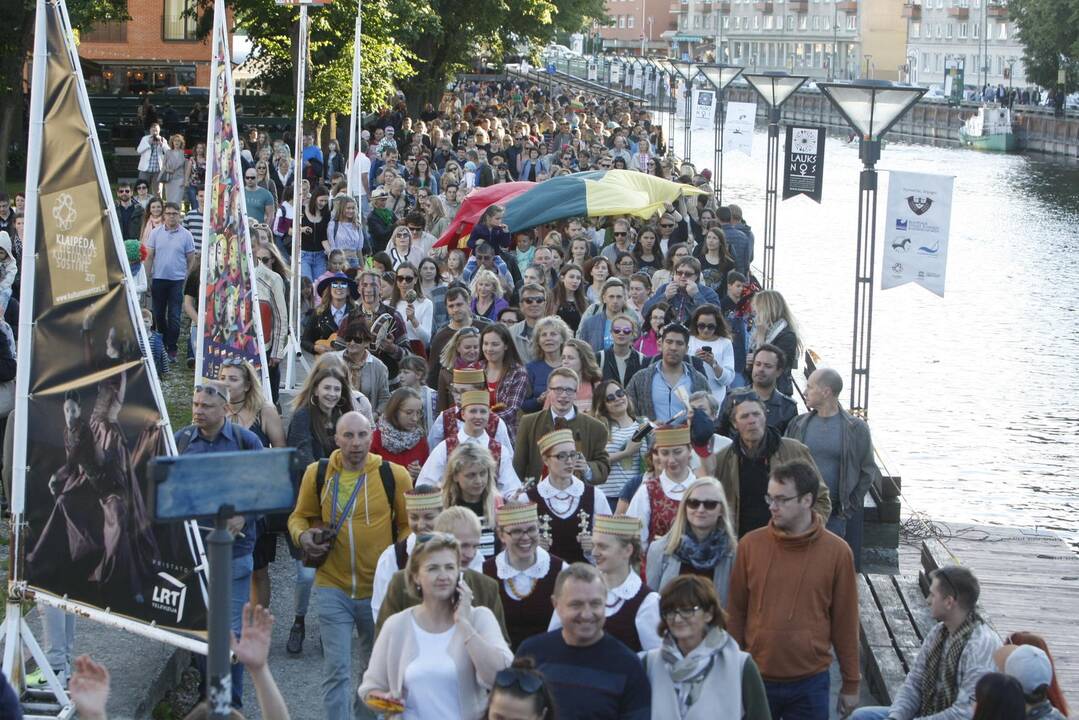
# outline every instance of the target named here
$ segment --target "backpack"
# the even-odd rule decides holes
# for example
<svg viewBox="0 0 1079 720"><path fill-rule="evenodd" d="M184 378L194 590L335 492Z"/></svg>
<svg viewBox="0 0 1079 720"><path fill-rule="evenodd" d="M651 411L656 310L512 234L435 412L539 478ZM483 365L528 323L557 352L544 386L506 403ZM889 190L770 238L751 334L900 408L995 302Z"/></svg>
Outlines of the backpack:
<svg viewBox="0 0 1079 720"><path fill-rule="evenodd" d="M388 461L383 461L379 469L379 473L384 490L387 497L390 514L392 542L398 543L398 533L396 513L394 500L395 496L396 484L391 465ZM328 465L328 459L319 459L319 464L316 474L316 499L321 498L324 487Z"/></svg>

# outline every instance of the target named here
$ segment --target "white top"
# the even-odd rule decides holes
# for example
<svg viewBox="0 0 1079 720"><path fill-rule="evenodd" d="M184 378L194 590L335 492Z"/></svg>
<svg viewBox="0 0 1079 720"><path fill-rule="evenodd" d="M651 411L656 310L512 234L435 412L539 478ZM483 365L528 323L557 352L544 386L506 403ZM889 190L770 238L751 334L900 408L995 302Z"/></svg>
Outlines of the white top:
<svg viewBox="0 0 1079 720"><path fill-rule="evenodd" d="M732 341L728 338L719 337L705 342L691 335L688 347L688 355L693 356L697 351L706 346L710 347L719 367L718 376L715 368L705 363L705 374L708 381L710 390L721 406L725 398L728 387L735 377L734 364L734 351Z"/></svg>
<svg viewBox="0 0 1079 720"><path fill-rule="evenodd" d="M635 620L635 625L643 650L647 651L661 646L662 640L657 632L660 618L659 603L659 593L652 591L647 594L638 610ZM608 590L606 598L605 617L610 617L618 613L626 602L632 599L639 591L643 583L639 575L630 571L626 579L621 585ZM559 617L556 612L552 617L548 630L560 629L562 625Z"/></svg>
<svg viewBox="0 0 1079 720"><path fill-rule="evenodd" d="M545 478L537 486L537 491L547 504L552 513L561 519L565 519L576 513L580 503L580 499L586 491L591 491L594 496L594 514L608 515L612 514L608 500L599 488L586 486L580 479L573 477L568 487L564 489L557 488L551 483L549 478Z"/></svg>
<svg viewBox="0 0 1079 720"><path fill-rule="evenodd" d="M644 480L632 498L626 512L626 516L639 517L642 522L641 538L643 546L646 550L648 543L648 529L650 521L650 502L646 485ZM696 478L691 473L687 474L686 479L680 483L671 480L664 471L659 477L661 488L667 497L677 502L681 502L687 488Z"/></svg>
<svg viewBox="0 0 1079 720"><path fill-rule="evenodd" d="M415 328L408 319L407 312L408 303L404 300L399 301L396 305L395 309L404 321L407 338L411 340L418 340L426 345L430 342L433 319L433 302L427 298L417 298L413 305L419 326Z"/></svg>
<svg viewBox="0 0 1079 720"><path fill-rule="evenodd" d="M519 601L525 599L532 591L535 584L546 576L550 570L550 554L541 547L536 547L537 559L533 565L524 570L518 570L509 563L506 549L495 556L496 573L510 597Z"/></svg>
<svg viewBox="0 0 1079 720"><path fill-rule="evenodd" d="M391 544L380 555L377 562L373 582L371 602L372 615L376 623L390 583L394 574L398 572L395 545ZM477 572L482 572L483 556L477 552L468 568ZM410 534L405 541L406 556L411 556L416 542L416 534Z"/></svg>
<svg viewBox="0 0 1079 720"><path fill-rule="evenodd" d="M441 487L442 478L448 459L446 444L443 439L435 448L428 457L415 481L415 485L427 484ZM496 485L501 495L506 498L513 496L522 485L513 467L513 447L509 444L502 444L501 449L498 475ZM457 434L459 444L474 444L488 447L489 437L485 432L477 438L467 434L462 425Z"/></svg>
<svg viewBox="0 0 1079 720"><path fill-rule="evenodd" d="M619 461L611 461L609 474L606 481L600 487L604 494L610 497L619 497L626 483L633 481L642 474L646 450L644 443L641 443L641 447L636 455L625 458ZM623 428L612 423L609 432L609 438L606 448L609 455L624 450L634 434L640 429L635 422Z"/></svg>
<svg viewBox="0 0 1079 720"><path fill-rule="evenodd" d="M404 675L405 703L404 720L457 720L462 717L457 686L457 670L453 662L446 662L449 646L455 634L456 625L441 633L429 633L420 627L413 612L410 619L418 653L406 667Z"/></svg>
<svg viewBox="0 0 1079 720"><path fill-rule="evenodd" d="M350 168L351 179L353 186L354 193L358 198L367 195L367 191L365 188L362 180L368 176L370 171L371 163L370 159L362 152L358 152Z"/></svg>
<svg viewBox="0 0 1079 720"><path fill-rule="evenodd" d="M436 448L445 438L443 422L443 410L436 418L429 429L428 434L428 448ZM499 418L495 434L494 439L500 443L503 448L510 448L512 453L513 444L509 436L507 427L503 419ZM459 430L464 426L464 422L457 419L457 425Z"/></svg>

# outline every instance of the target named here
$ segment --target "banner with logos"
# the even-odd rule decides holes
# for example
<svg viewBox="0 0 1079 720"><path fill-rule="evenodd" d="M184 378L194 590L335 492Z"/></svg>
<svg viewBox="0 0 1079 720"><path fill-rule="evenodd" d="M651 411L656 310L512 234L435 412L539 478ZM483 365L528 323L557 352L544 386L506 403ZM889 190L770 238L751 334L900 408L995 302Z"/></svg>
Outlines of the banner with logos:
<svg viewBox="0 0 1079 720"><path fill-rule="evenodd" d="M112 195L64 1L37 3L29 145L27 155L27 195L20 324L13 427L12 510L24 518L11 545L18 549L11 579L25 581L43 603L52 598L82 607L91 618L180 644L205 634L207 615L203 550L195 524L155 525L148 512L148 462L157 455L175 453L175 445ZM11 327L0 320L4 346L12 342Z"/></svg>
<svg viewBox="0 0 1079 720"><path fill-rule="evenodd" d="M717 95L713 89L693 89L693 112L691 120L691 130L712 130L715 126L716 103Z"/></svg>
<svg viewBox="0 0 1079 720"><path fill-rule="evenodd" d="M595 59L590 59L587 64L587 80L593 82L597 81L598 75L598 63Z"/></svg>
<svg viewBox="0 0 1079 720"><path fill-rule="evenodd" d="M223 0L216 0L213 32L205 195L206 207L203 216L203 249L201 260L195 378L216 378L225 360L241 359L248 361L261 373L264 392L271 397L260 314L256 306L254 265L247 214L234 101L234 90Z"/></svg>
<svg viewBox="0 0 1079 720"><path fill-rule="evenodd" d="M611 62L609 65L609 84L613 85L619 83L621 78L621 65L617 62Z"/></svg>
<svg viewBox="0 0 1079 720"><path fill-rule="evenodd" d="M914 282L940 296L944 295L954 176L950 176L890 171L883 257L881 289L888 289Z"/></svg>
<svg viewBox="0 0 1079 720"><path fill-rule="evenodd" d="M784 161L783 201L802 193L820 204L822 197L824 158L826 133L824 127L788 125L786 129L786 153Z"/></svg>
<svg viewBox="0 0 1079 720"><path fill-rule="evenodd" d="M635 65L633 69L633 89L639 92L644 90L644 84L645 72L643 67L639 65Z"/></svg>
<svg viewBox="0 0 1079 720"><path fill-rule="evenodd" d="M756 102L727 102L723 131L723 145L724 153L733 150L742 152L752 157L753 140L757 108Z"/></svg>

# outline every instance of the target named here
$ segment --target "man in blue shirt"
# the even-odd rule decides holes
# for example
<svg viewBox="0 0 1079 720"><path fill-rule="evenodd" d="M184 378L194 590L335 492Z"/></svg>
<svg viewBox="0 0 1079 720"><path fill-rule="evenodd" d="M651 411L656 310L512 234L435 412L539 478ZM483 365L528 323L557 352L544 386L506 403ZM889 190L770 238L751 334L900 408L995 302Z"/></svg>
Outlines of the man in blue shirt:
<svg viewBox="0 0 1079 720"><path fill-rule="evenodd" d="M687 396L700 390L709 391L707 377L686 360L689 337L689 330L681 323L670 323L662 329L660 337L660 358L636 373L625 390L633 402L638 414L650 418L660 424L668 423L674 416L687 409L676 394L676 388L683 388Z"/></svg>
<svg viewBox="0 0 1079 720"><path fill-rule="evenodd" d="M147 244L148 252L145 264L147 276L151 278L151 295L156 329L164 335L166 351L172 361L176 360L183 295L183 287L188 271L189 259L195 252L193 236L189 231L181 226L181 213L178 203L168 202L164 210L164 223L150 233Z"/></svg>
<svg viewBox="0 0 1079 720"><path fill-rule="evenodd" d="M267 188L257 185L257 174L255 168L248 168L244 175L245 183L244 192L247 216L251 220L260 224L268 223L274 216L276 212L276 207L273 196Z"/></svg>
<svg viewBox="0 0 1079 720"><path fill-rule="evenodd" d="M215 453L263 449L262 443L254 433L226 419L229 390L227 385L217 380L203 379L196 384L192 402L192 424L178 431L175 437L179 454ZM250 584L253 571L253 551L256 539L255 517L238 515L229 519L228 528L234 539L232 554L231 624L233 632L239 635L242 623L243 606L250 596ZM235 663L232 667L232 705L237 708L242 706L243 666ZM205 657L199 656L201 670L205 673Z"/></svg>
<svg viewBox="0 0 1079 720"><path fill-rule="evenodd" d="M607 586L597 569L586 563L575 563L564 568L557 577L552 600L562 625L561 629L528 638L520 645L517 657L531 657L547 680L559 710L559 717L568 720L648 720L651 710L651 686L638 657L618 640L603 632Z"/></svg>

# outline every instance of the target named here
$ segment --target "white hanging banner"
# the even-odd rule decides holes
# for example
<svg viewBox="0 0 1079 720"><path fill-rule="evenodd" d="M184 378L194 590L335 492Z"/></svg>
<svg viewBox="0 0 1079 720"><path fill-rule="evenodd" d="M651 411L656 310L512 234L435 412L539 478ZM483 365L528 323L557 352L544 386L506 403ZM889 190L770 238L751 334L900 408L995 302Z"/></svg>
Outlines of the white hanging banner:
<svg viewBox="0 0 1079 720"><path fill-rule="evenodd" d="M635 91L642 91L644 87L644 69L640 66L634 66L633 81L632 86Z"/></svg>
<svg viewBox="0 0 1079 720"><path fill-rule="evenodd" d="M610 69L610 78L609 80L610 84L620 83L621 68L621 64L614 62L612 62L609 67Z"/></svg>
<svg viewBox="0 0 1079 720"><path fill-rule="evenodd" d="M708 89L694 89L693 93L691 130L713 130L715 123L716 101L716 94L714 90Z"/></svg>
<svg viewBox="0 0 1079 720"><path fill-rule="evenodd" d="M748 156L752 156L753 140L757 107L755 102L748 103L738 102L728 102L726 110L723 132L723 147L725 152L733 150L740 151Z"/></svg>
<svg viewBox="0 0 1079 720"><path fill-rule="evenodd" d="M954 176L891 171L890 175L885 230L885 241L883 255L882 290L914 282L943 298L944 291Z"/></svg>
<svg viewBox="0 0 1079 720"><path fill-rule="evenodd" d="M686 85L682 78L676 78L675 83L675 95L676 99L675 106L675 117L679 120L684 122L686 111L685 97L686 99Z"/></svg>
<svg viewBox="0 0 1079 720"><path fill-rule="evenodd" d="M589 59L587 66L587 80L593 82L597 81L598 75L598 63L593 59Z"/></svg>

